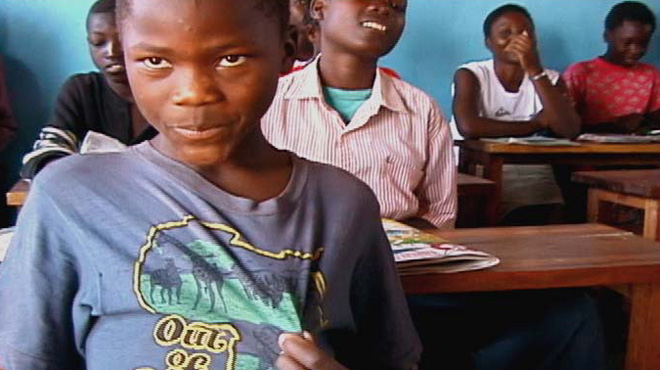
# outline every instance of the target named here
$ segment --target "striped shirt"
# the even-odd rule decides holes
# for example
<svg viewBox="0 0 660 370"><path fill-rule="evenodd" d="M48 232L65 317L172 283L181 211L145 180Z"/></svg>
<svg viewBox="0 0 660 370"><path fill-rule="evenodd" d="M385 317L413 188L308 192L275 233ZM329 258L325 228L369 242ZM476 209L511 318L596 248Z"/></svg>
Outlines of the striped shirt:
<svg viewBox="0 0 660 370"><path fill-rule="evenodd" d="M380 202L382 217L403 220L413 217L422 218L441 228L451 228L454 224L457 206L456 191L456 170L452 154L452 142L448 124L441 111L433 99L422 91L401 80L389 76L381 71L377 73L371 97L358 109L351 121L346 124L337 112L328 105L324 99L318 71L318 59L301 70L281 78L274 102L262 121L262 129L266 138L277 148L289 150L304 158L337 166L355 175L371 187Z"/></svg>

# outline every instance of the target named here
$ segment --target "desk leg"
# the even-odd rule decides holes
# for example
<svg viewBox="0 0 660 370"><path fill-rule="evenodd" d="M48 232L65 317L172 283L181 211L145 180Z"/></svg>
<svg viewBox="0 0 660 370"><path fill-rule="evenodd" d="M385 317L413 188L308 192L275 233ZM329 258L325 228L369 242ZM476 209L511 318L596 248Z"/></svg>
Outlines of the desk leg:
<svg viewBox="0 0 660 370"><path fill-rule="evenodd" d="M458 172L473 175L477 175L477 170L476 164L472 156L472 152L467 149L461 147L459 150L459 155Z"/></svg>
<svg viewBox="0 0 660 370"><path fill-rule="evenodd" d="M613 200L611 194L603 190L595 188L588 188L587 218L588 222L597 223L601 223L611 225L613 222L612 216L613 212Z"/></svg>
<svg viewBox="0 0 660 370"><path fill-rule="evenodd" d="M632 294L631 311L625 368L627 370L656 370L660 368L660 284L635 284L631 286Z"/></svg>
<svg viewBox="0 0 660 370"><path fill-rule="evenodd" d="M660 240L660 201L653 199L646 199L644 208L645 212L644 228L643 233L645 238L650 239L656 241Z"/></svg>
<svg viewBox="0 0 660 370"><path fill-rule="evenodd" d="M484 165L484 178L488 179L494 182L495 187L492 195L487 198L486 211L486 218L487 226L495 226L499 220L499 206L502 195L502 182L503 159L499 157L489 156L488 163Z"/></svg>

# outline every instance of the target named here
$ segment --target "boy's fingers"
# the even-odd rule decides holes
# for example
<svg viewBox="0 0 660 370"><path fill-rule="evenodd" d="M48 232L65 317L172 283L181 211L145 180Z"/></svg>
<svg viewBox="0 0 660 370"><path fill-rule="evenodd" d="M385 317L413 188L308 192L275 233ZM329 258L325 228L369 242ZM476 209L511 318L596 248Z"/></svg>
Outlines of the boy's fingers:
<svg viewBox="0 0 660 370"><path fill-rule="evenodd" d="M285 333L280 336L278 341L284 353L283 357L287 356L307 369L320 370L331 369L335 368L333 359L316 346L314 342L304 338L298 334L291 334Z"/></svg>
<svg viewBox="0 0 660 370"><path fill-rule="evenodd" d="M289 356L285 354L281 354L277 359L275 363L275 365L276 369L281 370L307 370L302 365L298 363Z"/></svg>
<svg viewBox="0 0 660 370"><path fill-rule="evenodd" d="M315 343L315 341L312 335L312 334L307 331L304 331L303 334L303 338L311 341Z"/></svg>

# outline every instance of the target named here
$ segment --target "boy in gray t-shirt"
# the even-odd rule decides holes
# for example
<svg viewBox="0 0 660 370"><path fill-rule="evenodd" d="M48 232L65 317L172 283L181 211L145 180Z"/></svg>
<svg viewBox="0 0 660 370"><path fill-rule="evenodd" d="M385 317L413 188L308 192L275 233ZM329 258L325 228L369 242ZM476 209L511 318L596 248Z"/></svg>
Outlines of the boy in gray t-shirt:
<svg viewBox="0 0 660 370"><path fill-rule="evenodd" d="M277 85L278 72L287 64L294 48L283 30L288 18L288 0L200 0L195 2L176 0L119 0L117 7L129 77L138 107L160 135L123 153L68 157L46 168L35 180L7 257L0 268L0 369L234 369L307 368L311 369L370 368L413 369L421 352L407 309L387 240L380 224L378 204L368 187L344 171L309 162L270 147L261 134L258 121L269 106Z"/></svg>

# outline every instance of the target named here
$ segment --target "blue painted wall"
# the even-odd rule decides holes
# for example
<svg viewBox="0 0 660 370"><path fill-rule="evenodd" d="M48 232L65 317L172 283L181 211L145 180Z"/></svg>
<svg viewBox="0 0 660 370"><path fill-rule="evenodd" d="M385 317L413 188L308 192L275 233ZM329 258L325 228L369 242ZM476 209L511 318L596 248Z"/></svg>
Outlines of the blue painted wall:
<svg viewBox="0 0 660 370"><path fill-rule="evenodd" d="M10 167L10 182L15 180L21 156L30 146L39 128L49 117L59 87L69 74L93 69L86 48L84 21L87 10L93 0L1 0L0 5L0 53L4 55L11 100L21 128L17 140L0 155L0 160ZM450 85L455 67L466 61L488 57L488 52L483 45L482 20L488 12L504 2L495 0L410 0L407 27L399 46L381 63L397 70L405 79L420 87L435 97L446 112L450 113ZM544 66L561 70L571 62L586 59L601 54L604 50L602 39L602 23L606 13L618 0L528 0L516 2L527 7L535 19ZM660 65L660 48L657 32L645 61ZM656 0L644 0L656 14L660 16L660 3Z"/></svg>

